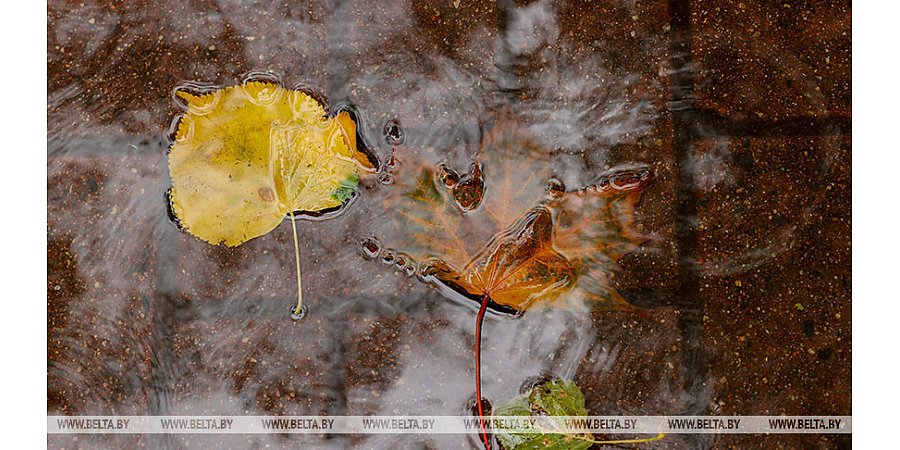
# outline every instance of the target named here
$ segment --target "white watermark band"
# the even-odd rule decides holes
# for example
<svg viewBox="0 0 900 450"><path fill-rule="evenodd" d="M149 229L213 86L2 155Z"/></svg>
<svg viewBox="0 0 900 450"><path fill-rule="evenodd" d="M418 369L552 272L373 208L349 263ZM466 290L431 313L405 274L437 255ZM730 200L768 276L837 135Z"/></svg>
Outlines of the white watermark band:
<svg viewBox="0 0 900 450"><path fill-rule="evenodd" d="M481 431L481 421L476 416L47 416L47 431L51 434L218 434L222 433L241 434L465 434ZM488 416L484 418L485 428L500 433L524 433L625 434L630 435L653 434L796 434L851 433L851 416L570 416Z"/></svg>

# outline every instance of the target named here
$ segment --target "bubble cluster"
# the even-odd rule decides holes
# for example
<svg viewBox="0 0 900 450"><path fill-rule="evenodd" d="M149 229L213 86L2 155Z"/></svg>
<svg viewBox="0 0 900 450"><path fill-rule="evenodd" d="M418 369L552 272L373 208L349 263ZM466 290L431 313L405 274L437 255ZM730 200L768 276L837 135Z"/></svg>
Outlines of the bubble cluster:
<svg viewBox="0 0 900 450"><path fill-rule="evenodd" d="M361 239L358 243L358 247L359 251L366 259L378 261L385 265L392 266L404 273L407 276L414 276L419 270L419 266L411 256L406 254L397 252L389 248L383 248L380 242L374 236Z"/></svg>

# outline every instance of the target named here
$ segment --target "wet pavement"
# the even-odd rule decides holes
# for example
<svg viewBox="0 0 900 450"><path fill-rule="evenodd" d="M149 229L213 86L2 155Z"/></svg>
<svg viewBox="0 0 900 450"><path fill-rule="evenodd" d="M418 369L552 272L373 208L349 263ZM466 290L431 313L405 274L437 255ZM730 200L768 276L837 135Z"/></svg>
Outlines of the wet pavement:
<svg viewBox="0 0 900 450"><path fill-rule="evenodd" d="M256 2L81 3L53 1L48 9L48 414L198 415L465 414L473 397L474 304L450 301L422 282L360 257L355 242L387 225L380 205L389 187L369 179L354 204L335 220L299 222L307 318L294 323L287 313L296 296L290 223L234 249L214 247L179 231L167 218L164 193L170 184L165 156L167 127L178 111L171 90L185 79L232 84L252 70L273 70L289 86L302 83L323 92L333 107L350 101L359 108L362 134L381 159L391 154L381 130L390 119L401 121L407 146L440 155L459 170L471 163L486 124L498 109L508 104L551 155L566 185L583 185L605 169L627 162L651 165L657 176L640 203L641 229L655 238L617 266L613 285L648 314L542 311L516 319L489 315L484 324L483 393L497 403L513 397L527 380L549 374L575 380L583 388L591 414L851 415L850 2L635 1L480 3L460 2ZM143 436L51 435L50 448L285 448L477 448L476 436L155 435ZM648 448L850 448L850 436L806 435L681 435L644 445Z"/></svg>

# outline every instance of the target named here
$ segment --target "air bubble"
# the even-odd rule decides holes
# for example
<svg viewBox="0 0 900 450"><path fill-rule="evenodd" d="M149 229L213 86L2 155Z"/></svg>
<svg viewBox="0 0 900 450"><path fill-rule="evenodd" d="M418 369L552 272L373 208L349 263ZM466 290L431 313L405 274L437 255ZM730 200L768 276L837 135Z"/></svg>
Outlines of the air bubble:
<svg viewBox="0 0 900 450"><path fill-rule="evenodd" d="M178 128L180 124L181 120L183 116L179 114L174 117L169 126L167 132L166 137L167 141L170 145L167 149L167 155L171 150L171 144L175 143L178 132Z"/></svg>
<svg viewBox="0 0 900 450"><path fill-rule="evenodd" d="M165 199L167 210L167 216L170 221L176 226L179 231L186 231L180 220L177 216L174 209L173 197L173 189L171 186L165 193Z"/></svg>
<svg viewBox="0 0 900 450"><path fill-rule="evenodd" d="M381 251L381 245L379 241L374 238L370 237L368 238L364 238L359 241L359 249L363 256L369 259L374 259L379 256L379 254Z"/></svg>
<svg viewBox="0 0 900 450"><path fill-rule="evenodd" d="M186 82L176 86L172 94L174 100L178 106L185 110L189 110L192 114L202 115L212 110L218 102L219 98L218 92L222 86L206 83ZM186 99L179 95L181 93L187 94L194 97L202 98L204 101L191 105Z"/></svg>
<svg viewBox="0 0 900 450"><path fill-rule="evenodd" d="M423 282L431 282L435 276L438 272L438 270L435 266L435 262L432 260L430 261L426 261L419 265L416 271L416 275L419 280Z"/></svg>
<svg viewBox="0 0 900 450"><path fill-rule="evenodd" d="M379 182L383 184L384 185L389 185L393 183L393 175L387 172L384 172L380 174L379 173L378 178Z"/></svg>
<svg viewBox="0 0 900 450"><path fill-rule="evenodd" d="M452 188L460 181L460 175L451 168L444 163L440 163L437 168L436 171L438 178L443 185L448 188Z"/></svg>
<svg viewBox="0 0 900 450"><path fill-rule="evenodd" d="M551 374L547 373L543 373L538 376L531 376L525 379L525 380L521 385L519 389L519 395L525 395L529 394L532 390L536 388L547 384L551 382L554 378Z"/></svg>
<svg viewBox="0 0 900 450"><path fill-rule="evenodd" d="M407 259L406 255L401 254L396 257L395 264L397 267L401 269L405 267L409 262L408 257Z"/></svg>
<svg viewBox="0 0 900 450"><path fill-rule="evenodd" d="M391 169L396 168L398 163L396 158L395 155L391 154L391 155L388 159L385 165L388 169Z"/></svg>
<svg viewBox="0 0 900 450"><path fill-rule="evenodd" d="M308 107L308 103L306 101L306 97L311 98L323 108L326 108L328 104L327 98L320 88L319 89L311 85L303 83L299 83L294 85L293 85L289 91L290 96L289 101L292 111L296 114L307 114L308 112L303 108Z"/></svg>
<svg viewBox="0 0 900 450"><path fill-rule="evenodd" d="M256 82L274 84L282 87L282 82L279 76L271 72L265 71L254 71L249 73L243 78L242 83L247 84L245 83Z"/></svg>
<svg viewBox="0 0 900 450"><path fill-rule="evenodd" d="M485 188L484 177L481 164L475 161L470 167L470 172L460 179L460 181L453 187L452 192L453 197L457 205L463 213L467 213L473 210L479 206L483 200Z"/></svg>
<svg viewBox="0 0 900 450"><path fill-rule="evenodd" d="M641 168L633 168L613 170L601 175L598 185L600 189L611 189L619 191L628 191L638 189L647 184L653 177L653 172L646 166Z"/></svg>
<svg viewBox="0 0 900 450"><path fill-rule="evenodd" d="M188 115L184 115L182 116L176 117L169 129L167 138L171 144L188 142L193 136L194 132L194 120Z"/></svg>
<svg viewBox="0 0 900 450"><path fill-rule="evenodd" d="M565 193L565 187L564 183L560 180L555 178L551 178L548 182L547 187L547 193L550 198L557 198Z"/></svg>
<svg viewBox="0 0 900 450"><path fill-rule="evenodd" d="M296 321L300 320L307 316L308 310L308 306L303 304L298 313L295 305L291 305L290 314L292 320Z"/></svg>
<svg viewBox="0 0 900 450"><path fill-rule="evenodd" d="M410 256L403 254L398 254L395 263L395 267L403 272L407 276L412 276L416 274L417 270L417 265Z"/></svg>
<svg viewBox="0 0 900 450"><path fill-rule="evenodd" d="M491 402L488 398L482 397L481 399L484 416L487 419L491 414L493 406ZM477 399L473 396L469 398L469 411L474 417L479 417L478 406Z"/></svg>
<svg viewBox="0 0 900 450"><path fill-rule="evenodd" d="M610 180L610 184L614 189L623 191L633 189L639 186L644 179L640 177L642 175L629 172L614 177Z"/></svg>
<svg viewBox="0 0 900 450"><path fill-rule="evenodd" d="M389 249L384 249L380 255L380 260L383 264L388 265L393 265L396 259L396 254L393 250Z"/></svg>
<svg viewBox="0 0 900 450"><path fill-rule="evenodd" d="M277 101L280 97L282 93L282 82L278 76L269 72L250 72L243 80L241 87L248 99L253 103L262 106L270 105ZM251 91L246 87L250 83L262 83L268 85L258 90Z"/></svg>
<svg viewBox="0 0 900 450"><path fill-rule="evenodd" d="M400 123L398 119L392 119L385 124L383 131L384 137L388 145L397 146L403 144L405 136Z"/></svg>

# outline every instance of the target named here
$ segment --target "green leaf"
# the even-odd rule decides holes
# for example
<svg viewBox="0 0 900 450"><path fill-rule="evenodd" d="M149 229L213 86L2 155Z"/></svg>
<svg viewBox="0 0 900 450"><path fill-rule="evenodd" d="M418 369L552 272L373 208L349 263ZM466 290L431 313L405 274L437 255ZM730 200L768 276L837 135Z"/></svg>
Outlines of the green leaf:
<svg viewBox="0 0 900 450"><path fill-rule="evenodd" d="M584 397L580 389L574 382L556 379L535 386L528 392L513 399L508 403L498 406L491 414L496 416L587 416ZM584 450L593 446L593 437L589 434L556 433L548 431L548 433L517 433L497 427L495 431L498 439L504 449L509 450L540 449L563 450Z"/></svg>

